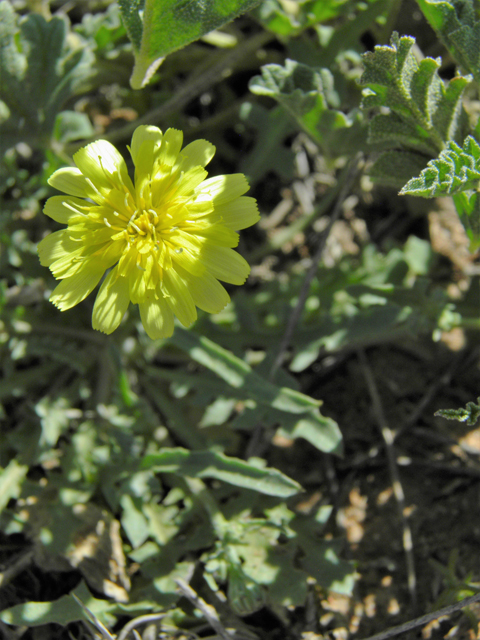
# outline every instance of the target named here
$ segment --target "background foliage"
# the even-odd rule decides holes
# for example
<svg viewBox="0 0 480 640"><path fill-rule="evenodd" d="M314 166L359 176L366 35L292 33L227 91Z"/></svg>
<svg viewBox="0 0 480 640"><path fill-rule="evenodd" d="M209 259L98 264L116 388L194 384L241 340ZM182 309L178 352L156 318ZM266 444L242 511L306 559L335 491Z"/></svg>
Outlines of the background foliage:
<svg viewBox="0 0 480 640"><path fill-rule="evenodd" d="M479 536L469 496L478 481L478 347L479 311L477 251L480 241L479 15L474 0L278 0L189 3L136 0L69 2L62 0L0 0L0 363L0 634L8 638L109 638L204 637L234 629L240 638L308 638L364 636L413 615L477 593L479 576L468 541ZM55 194L46 181L57 168L72 164L72 152L95 138L110 139L124 155L133 130L141 123L183 129L187 141L205 137L218 147L209 175L244 171L260 206L262 222L243 233L239 249L253 267L246 286L232 292L232 304L215 316L202 315L190 331L177 327L171 340L150 341L133 307L111 337L91 330L92 299L61 315L48 301L54 280L39 264L35 245L58 226L41 213L46 198ZM432 542L431 530L450 516L459 528L446 541ZM474 613L458 622L458 637L468 637L477 620ZM391 496L399 512L379 513ZM401 543L413 529L413 551ZM381 614L369 614L372 592Z"/></svg>

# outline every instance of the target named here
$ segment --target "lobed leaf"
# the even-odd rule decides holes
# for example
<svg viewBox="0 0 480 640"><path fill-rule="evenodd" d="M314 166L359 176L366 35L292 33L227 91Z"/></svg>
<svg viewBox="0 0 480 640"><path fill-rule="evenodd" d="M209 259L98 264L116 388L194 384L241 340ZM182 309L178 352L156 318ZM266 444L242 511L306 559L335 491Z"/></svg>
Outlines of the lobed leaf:
<svg viewBox="0 0 480 640"><path fill-rule="evenodd" d="M473 0L417 0L420 8L425 16L439 36L452 56L466 72L471 73L478 82L480 82L480 51L478 45L480 38L480 25Z"/></svg>
<svg viewBox="0 0 480 640"><path fill-rule="evenodd" d="M468 402L465 408L438 410L434 415L450 420L455 420L459 422L465 422L470 426L474 426L480 417L480 396L477 400L477 403L472 402Z"/></svg>
<svg viewBox="0 0 480 640"><path fill-rule="evenodd" d="M218 451L191 451L181 448L164 448L159 453L146 455L141 462L141 468L146 469L154 468L158 471L174 473L183 476L218 479L233 485L256 491L268 495L280 497L287 497L297 494L301 489L300 485L275 469L267 468L260 468L252 464L236 458L228 457Z"/></svg>
<svg viewBox="0 0 480 640"><path fill-rule="evenodd" d="M58 113L67 99L74 93L79 85L90 73L90 68L93 57L87 48L72 48L67 42L67 20L56 15L49 21L37 14L31 13L24 19L19 20L15 12L8 2L2 1L0 5L0 76L2 80L0 87L0 98L6 108L3 118L0 151L10 148L20 141L40 145L44 145L44 138L50 136Z"/></svg>
<svg viewBox="0 0 480 640"><path fill-rule="evenodd" d="M330 71L325 68L318 69L287 59L284 67L274 64L262 66L262 76L254 76L248 85L253 94L268 96L276 100L292 115L303 130L307 132L325 153L334 155L345 154L359 147L363 138L360 114L355 111L348 115L337 109L339 98L334 88L333 77Z"/></svg>
<svg viewBox="0 0 480 640"><path fill-rule="evenodd" d="M471 189L477 189L480 179L480 146L472 136L467 136L462 148L454 142L449 142L446 149L442 151L437 158L428 162L427 166L421 173L419 177L411 179L400 192L401 195L411 195L429 198L456 194Z"/></svg>
<svg viewBox="0 0 480 640"><path fill-rule="evenodd" d="M438 75L441 59L426 58L418 61L413 52L415 41L413 37L400 37L394 32L390 45L376 46L374 51L363 54L365 70L360 81L364 86L362 105L364 109L386 109L390 112L375 115L370 122L368 140L372 144L390 147L417 157L409 168L407 164L401 175L411 179L415 174L414 165L424 168L428 158L437 156L450 140L462 144L468 125L468 119L462 104L463 93L471 78L460 76L454 78L446 85ZM397 175L396 166L389 169L384 156L378 163L384 167L383 172L372 174L376 179L400 185L401 180Z"/></svg>

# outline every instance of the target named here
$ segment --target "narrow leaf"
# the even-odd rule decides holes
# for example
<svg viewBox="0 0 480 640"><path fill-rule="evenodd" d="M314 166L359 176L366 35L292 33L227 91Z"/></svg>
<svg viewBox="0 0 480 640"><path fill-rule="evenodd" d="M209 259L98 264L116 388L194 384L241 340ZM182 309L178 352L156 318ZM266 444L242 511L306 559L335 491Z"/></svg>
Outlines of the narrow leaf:
<svg viewBox="0 0 480 640"><path fill-rule="evenodd" d="M196 361L212 371L234 388L238 388L252 399L277 409L291 413L302 413L319 407L321 402L294 390L284 387L278 387L274 384L269 382L254 372L249 365L229 351L206 338L198 336L191 332L183 330L176 330L171 340L176 346L185 351Z"/></svg>
<svg viewBox="0 0 480 640"><path fill-rule="evenodd" d="M203 478L214 478L233 485L257 491L264 494L281 497L288 497L297 493L302 490L300 485L275 469L257 467L249 463L236 458L228 457L221 453L214 451L191 451L181 448L166 448L158 453L145 456L141 463L141 468L146 469L153 468L160 472L168 472L183 476Z"/></svg>

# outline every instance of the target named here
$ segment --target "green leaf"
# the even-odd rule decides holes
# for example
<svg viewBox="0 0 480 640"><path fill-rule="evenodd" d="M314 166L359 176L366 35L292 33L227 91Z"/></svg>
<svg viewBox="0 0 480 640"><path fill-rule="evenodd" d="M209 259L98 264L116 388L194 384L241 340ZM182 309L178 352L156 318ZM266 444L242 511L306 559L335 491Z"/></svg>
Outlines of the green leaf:
<svg viewBox="0 0 480 640"><path fill-rule="evenodd" d="M73 111L61 111L56 118L54 128L53 135L56 140L61 143L65 143L88 138L94 135L95 132L90 120L86 114Z"/></svg>
<svg viewBox="0 0 480 640"><path fill-rule="evenodd" d="M319 407L321 402L294 390L284 387L279 387L263 378L254 372L249 365L232 353L207 338L198 336L191 332L181 329L176 331L171 340L177 347L188 352L193 359L212 371L233 387L239 389L250 398L279 410L296 414L315 409Z"/></svg>
<svg viewBox="0 0 480 640"><path fill-rule="evenodd" d="M275 469L257 467L250 463L235 458L229 457L215 451L191 451L181 448L164 448L158 453L145 456L140 464L142 469L154 469L161 472L174 473L178 475L203 478L214 478L241 487L269 495L281 497L289 497L301 491L300 485Z"/></svg>
<svg viewBox="0 0 480 640"><path fill-rule="evenodd" d="M33 627L53 623L65 626L71 622L90 619L79 603L70 595L66 595L55 601L29 602L14 606L1 612L0 618L4 623L12 625ZM92 596L83 582L73 592L86 607L104 624L112 624L115 618L109 613L118 606L110 601L96 599Z"/></svg>
<svg viewBox="0 0 480 640"><path fill-rule="evenodd" d="M422 162L424 167L428 157L436 157L450 140L462 144L468 125L468 120L461 102L464 90L471 78L458 75L446 85L438 75L441 59L425 58L418 61L413 52L415 41L412 37L400 37L394 32L390 45L376 46L374 51L365 53L362 57L365 69L360 81L364 86L362 108L389 109L389 113L378 114L370 121L368 142L380 146L385 150L386 146L418 155L417 165ZM390 174L397 183L396 167L392 167ZM388 166L383 157L381 161L387 168L384 172L388 177Z"/></svg>
<svg viewBox="0 0 480 640"><path fill-rule="evenodd" d="M480 81L480 52L478 44L480 40L480 22L477 18L476 8L473 0L417 0L420 8L453 57L467 72L472 74L479 83Z"/></svg>
<svg viewBox="0 0 480 640"><path fill-rule="evenodd" d="M240 111L240 118L249 126L256 129L255 143L252 149L242 160L240 164L240 171L246 175L252 185L259 181L267 172L272 171L277 172L284 180L292 180L294 173L294 154L291 149L284 145L285 138L295 131L295 127L289 115L279 106L269 111L262 106L254 103L247 102L242 104Z"/></svg>
<svg viewBox="0 0 480 640"><path fill-rule="evenodd" d="M361 129L361 115L355 111L348 115L337 109L339 102L339 98L334 88L332 74L327 68L316 69L292 60L287 59L284 67L274 64L262 66L262 76L254 76L248 85L253 94L268 96L278 101L295 119L303 130L309 134L325 153L335 156L348 153L359 148L363 137Z"/></svg>
<svg viewBox="0 0 480 640"><path fill-rule="evenodd" d="M229 22L241 14L253 8L260 0L210 0L206 2L197 2L193 0L134 0L119 0L122 17L128 34L132 42L135 56L135 65L130 82L133 89L140 89L147 84L165 56Z"/></svg>
<svg viewBox="0 0 480 640"><path fill-rule="evenodd" d="M8 116L2 123L2 133L0 151L11 147L20 141L39 146L45 145L45 138L50 136L57 115L65 101L72 95L80 84L90 73L90 68L93 56L86 47L72 47L67 39L68 24L65 18L55 16L49 21L37 14L31 13L24 19L20 20L8 2L2 1L0 5L0 76L2 80L0 88L0 97L8 111Z"/></svg>
<svg viewBox="0 0 480 640"><path fill-rule="evenodd" d="M435 159L428 162L427 166L421 173L419 177L411 179L400 192L401 195L412 195L430 198L456 194L464 191L477 189L480 179L480 146L472 136L467 136L462 148L454 142L449 142L445 150Z"/></svg>
<svg viewBox="0 0 480 640"><path fill-rule="evenodd" d="M468 402L465 408L438 410L434 415L451 420L455 420L459 422L465 422L470 426L475 425L480 417L480 398L477 398L477 403L472 402Z"/></svg>
<svg viewBox="0 0 480 640"><path fill-rule="evenodd" d="M13 458L3 470L0 470L0 512L6 507L11 498L17 498L20 494L22 483L28 471L28 466L20 464Z"/></svg>
<svg viewBox="0 0 480 640"><path fill-rule="evenodd" d="M395 150L390 150L380 153L370 168L369 175L373 181L394 187L398 189L402 188L408 180L417 175L424 169L429 157L411 151Z"/></svg>
<svg viewBox="0 0 480 640"><path fill-rule="evenodd" d="M468 237L470 241L470 251L475 252L480 246L480 198L477 192L470 192L466 191L453 196L453 200L458 214L465 228Z"/></svg>
<svg viewBox="0 0 480 640"><path fill-rule="evenodd" d="M191 332L179 328L171 339L176 346L188 352L193 359L212 371L241 393L243 397L256 401L270 409L278 410L290 414L295 414L299 420L306 419L310 425L315 422L315 429L323 429L323 438L315 437L317 443L323 442L325 447L323 451L340 453L341 447L341 434L337 424L333 420L325 419L318 410L321 402L288 387L280 387L266 380L252 370L250 366L230 352L204 337L200 337ZM299 430L306 432L302 426Z"/></svg>
<svg viewBox="0 0 480 640"><path fill-rule="evenodd" d="M285 5L277 0L265 0L255 11L255 15L261 22L265 28L281 36L296 36L306 29L314 25L334 18L340 15L345 11L345 7L350 8L350 0L307 0L291 3Z"/></svg>

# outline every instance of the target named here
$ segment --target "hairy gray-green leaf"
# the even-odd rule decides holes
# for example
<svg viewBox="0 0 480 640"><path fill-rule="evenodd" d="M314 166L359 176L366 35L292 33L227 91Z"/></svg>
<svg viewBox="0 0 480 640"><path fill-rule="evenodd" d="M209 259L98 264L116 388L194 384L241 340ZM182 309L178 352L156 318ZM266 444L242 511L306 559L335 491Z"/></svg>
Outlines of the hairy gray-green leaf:
<svg viewBox="0 0 480 640"><path fill-rule="evenodd" d="M3 120L0 151L15 145L20 140L36 146L45 144L45 138L49 137L54 126L55 119L62 106L89 73L93 55L85 48L73 48L67 42L67 20L56 15L49 21L37 14L31 13L25 18L20 20L8 2L2 1L0 5L0 100L7 106L8 116Z"/></svg>
<svg viewBox="0 0 480 640"><path fill-rule="evenodd" d="M294 481L275 469L257 467L252 464L236 458L228 457L221 453L214 451L190 451L180 448L164 449L156 454L145 455L140 465L144 469L154 468L158 471L173 473L183 476L218 479L233 485L253 490L268 495L283 497L288 497L301 491L301 486Z"/></svg>
<svg viewBox="0 0 480 640"><path fill-rule="evenodd" d="M261 21L264 27L281 36L296 36L309 27L324 21L330 20L342 14L351 7L351 2L347 0L305 0L301 2L285 5L277 0L264 0L255 12L256 17Z"/></svg>
<svg viewBox="0 0 480 640"><path fill-rule="evenodd" d="M425 16L437 33L453 57L461 66L464 70L472 74L479 83L480 81L480 51L479 47L480 37L480 23L473 0L417 0L420 7Z"/></svg>
<svg viewBox="0 0 480 640"><path fill-rule="evenodd" d="M462 149L456 142L449 142L447 146L436 159L429 161L426 168L422 171L419 177L411 179L400 192L401 195L414 195L429 198L456 194L463 191L477 189L480 181L480 146L472 136L467 136Z"/></svg>
<svg viewBox="0 0 480 640"><path fill-rule="evenodd" d="M474 253L480 246L480 198L477 191L465 191L453 195L453 200L458 214L465 228L468 237L470 241L470 250Z"/></svg>
<svg viewBox="0 0 480 640"><path fill-rule="evenodd" d="M389 109L390 113L378 115L372 119L369 129L369 143L388 146L418 154L418 162L425 164L428 157L436 157L450 140L461 144L467 131L468 121L461 101L466 86L470 81L469 77L457 76L446 85L438 75L440 59L425 58L418 61L413 52L415 41L412 37L400 37L394 32L390 45L377 46L374 51L363 55L365 70L361 78L361 83L366 86L363 93L362 107L366 109L375 108ZM391 173L392 179L396 180L396 169L392 167Z"/></svg>
<svg viewBox="0 0 480 640"><path fill-rule="evenodd" d="M138 89L146 85L166 55L198 39L209 32L231 21L239 15L253 8L260 0L161 0L119 0L123 21L134 48L135 65L130 82L133 88Z"/></svg>
<svg viewBox="0 0 480 640"><path fill-rule="evenodd" d="M474 426L480 417L480 396L476 402L468 402L465 408L453 409L447 409L439 410L433 415L445 418L449 420L455 420L459 422L465 422L470 426Z"/></svg>
<svg viewBox="0 0 480 640"><path fill-rule="evenodd" d="M339 99L333 84L333 76L327 68L316 69L292 60L287 59L284 67L274 64L262 66L262 76L256 76L250 81L249 88L255 94L269 96L276 100L293 116L300 126L305 131L321 146L324 153L333 157L355 151L360 147L364 138L361 125L361 116L357 111L347 115L338 109Z"/></svg>
<svg viewBox="0 0 480 640"><path fill-rule="evenodd" d="M293 176L294 162L294 155L291 149L284 145L285 138L295 130L295 124L289 116L280 105L269 111L262 106L254 103L245 102L240 108L240 118L250 126L258 130L254 146L248 154L243 157L240 164L240 171L246 175L252 185L262 178L269 171L274 171L286 180L291 180Z"/></svg>

